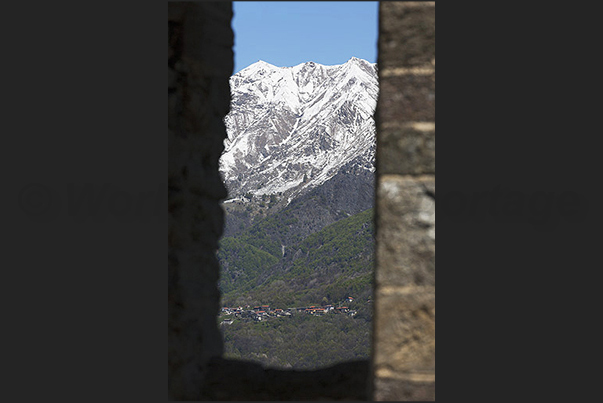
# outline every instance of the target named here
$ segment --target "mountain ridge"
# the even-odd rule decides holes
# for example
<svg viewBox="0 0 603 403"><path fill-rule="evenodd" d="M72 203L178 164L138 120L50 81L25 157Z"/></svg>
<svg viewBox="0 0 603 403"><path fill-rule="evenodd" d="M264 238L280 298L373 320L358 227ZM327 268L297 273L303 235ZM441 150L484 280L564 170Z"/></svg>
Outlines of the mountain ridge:
<svg viewBox="0 0 603 403"><path fill-rule="evenodd" d="M225 202L244 201L244 195L278 195L286 205L297 197L323 184L339 173L341 167L353 161L358 168L374 173L375 137L375 125L372 117L375 111L378 93L377 66L359 58L352 58L344 64L329 67L309 61L292 67L277 67L260 60L230 78L232 100L230 113L225 118L228 137L225 141L225 150L220 161L220 169L229 193L229 199Z"/></svg>

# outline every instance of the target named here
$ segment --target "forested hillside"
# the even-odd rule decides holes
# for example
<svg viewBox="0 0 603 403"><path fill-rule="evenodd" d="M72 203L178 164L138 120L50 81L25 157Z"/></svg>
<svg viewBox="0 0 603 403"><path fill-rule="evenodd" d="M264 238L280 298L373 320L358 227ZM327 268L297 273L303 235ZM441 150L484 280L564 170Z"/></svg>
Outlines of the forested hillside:
<svg viewBox="0 0 603 403"><path fill-rule="evenodd" d="M285 307L311 305L334 304L348 296L367 300L371 293L373 257L373 209L363 212L336 222L303 239L295 231L296 218L288 216L287 211L268 218L236 237L229 237L222 239L218 256L222 267L220 286L223 297L223 306L250 306L266 303ZM292 246L284 247L285 241L293 241Z"/></svg>
<svg viewBox="0 0 603 403"><path fill-rule="evenodd" d="M315 369L328 366L342 361L366 359L370 356L370 340L371 326L370 317L351 317L347 315L327 315L318 317L310 315L298 315L290 318L279 318L271 321L255 322L234 321L231 325L221 325L224 338L226 358L258 361L267 366L278 368Z"/></svg>
<svg viewBox="0 0 603 403"><path fill-rule="evenodd" d="M285 211L260 222L238 236L225 238L221 242L219 257L222 267L221 285L223 307L242 307L244 313L236 318L230 315L221 315L226 357L259 361L271 367L305 369L324 367L345 360L369 358L370 353L371 311L371 298L373 271L373 210L369 209L325 227L321 230L302 239L295 229L296 220L292 212ZM266 317L263 321L250 320L245 310L264 305L283 310L302 307L342 307L344 300L353 315L330 313L318 316L302 312L287 316ZM283 241L297 240L293 245L283 249Z"/></svg>

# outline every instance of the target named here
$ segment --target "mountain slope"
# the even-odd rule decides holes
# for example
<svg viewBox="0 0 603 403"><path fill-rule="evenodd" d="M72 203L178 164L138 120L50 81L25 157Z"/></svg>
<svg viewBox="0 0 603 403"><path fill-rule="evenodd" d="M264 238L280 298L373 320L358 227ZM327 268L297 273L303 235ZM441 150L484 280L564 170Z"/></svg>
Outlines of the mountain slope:
<svg viewBox="0 0 603 403"><path fill-rule="evenodd" d="M225 205L227 213L224 236L229 237L238 235L254 224L274 215L274 220L279 221L288 211L297 219L293 233L303 238L341 219L358 213L372 207L374 200L374 173L361 168L353 161L341 168L337 174L323 184L294 199L289 205L279 204L277 197L264 195L253 197L249 200L241 201L234 201ZM287 239L283 239L283 244L286 248L291 242Z"/></svg>
<svg viewBox="0 0 603 403"><path fill-rule="evenodd" d="M220 163L220 169L229 192L230 201L245 201L244 195L277 195L283 205L319 186L336 176L343 167L351 163L358 169L374 173L375 137L375 125L372 117L376 106L378 90L377 66L361 59L353 58L343 65L325 66L311 62L288 68L280 68L261 61L250 66L231 77L231 111L225 119L228 136Z"/></svg>
<svg viewBox="0 0 603 403"><path fill-rule="evenodd" d="M366 300L371 294L373 255L373 210L369 209L325 227L321 230L299 240L288 248L284 255L280 245L281 239L286 238L288 230L296 224L296 220L291 215L288 222L281 217L277 221L275 216L257 224L241 235L234 238L223 238L218 256L222 269L220 287L223 294L223 303L227 306L267 303L284 306L319 305L325 297L328 303L335 303L350 295ZM241 256L249 256L250 262L240 258ZM252 267L252 270L244 270L243 267Z"/></svg>
<svg viewBox="0 0 603 403"><path fill-rule="evenodd" d="M225 119L228 135L219 167L229 192L229 199L222 204L226 212L226 228L218 252L221 268L220 286L223 306L257 306L266 304L279 308L344 304L354 311L349 315L325 315L320 317L304 314L260 322L238 319L225 321L222 327L226 357L261 361L266 365L286 368L307 369L332 364L342 359L368 359L370 351L371 307L374 231L373 225L375 134L373 117L378 93L376 65L354 58L341 66L324 66L310 62L283 69L261 61L233 76L230 81L232 95L231 112ZM225 309L224 318L233 319Z"/></svg>

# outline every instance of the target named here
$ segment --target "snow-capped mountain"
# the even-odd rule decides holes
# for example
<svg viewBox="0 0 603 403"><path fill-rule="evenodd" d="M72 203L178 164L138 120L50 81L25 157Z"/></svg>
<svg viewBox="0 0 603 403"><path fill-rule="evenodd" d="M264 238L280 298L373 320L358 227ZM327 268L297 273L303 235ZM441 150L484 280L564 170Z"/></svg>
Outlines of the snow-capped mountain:
<svg viewBox="0 0 603 403"><path fill-rule="evenodd" d="M230 82L232 99L230 112L225 119L228 136L220 163L220 169L228 189L230 199L237 199L248 193L256 195L277 194L286 197L288 201L324 183L335 176L344 167L374 172L375 141L375 126L373 118L378 94L377 66L361 59L352 58L345 65L327 66L309 62L292 67L277 67L262 61L253 64L231 77Z"/></svg>

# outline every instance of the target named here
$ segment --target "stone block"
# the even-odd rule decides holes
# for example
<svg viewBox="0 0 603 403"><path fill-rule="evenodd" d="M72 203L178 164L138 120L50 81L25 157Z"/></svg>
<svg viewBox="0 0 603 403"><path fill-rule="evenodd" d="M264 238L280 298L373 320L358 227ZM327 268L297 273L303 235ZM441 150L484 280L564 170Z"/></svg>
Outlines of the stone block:
<svg viewBox="0 0 603 403"><path fill-rule="evenodd" d="M435 382L415 382L389 378L376 379L376 388L375 401L435 401Z"/></svg>
<svg viewBox="0 0 603 403"><path fill-rule="evenodd" d="M386 77L380 78L380 93L377 114L379 124L397 122L401 123L408 122L435 122L435 74L427 75L419 75L405 74L405 75Z"/></svg>
<svg viewBox="0 0 603 403"><path fill-rule="evenodd" d="M393 287L384 289L377 289L375 320L374 349L373 363L378 378L385 377L390 373L397 375L406 374L410 379L418 373L435 371L435 289L431 287Z"/></svg>
<svg viewBox="0 0 603 403"><path fill-rule="evenodd" d="M381 70L399 67L417 67L432 66L435 59L435 2L411 2L385 1L380 3L379 67Z"/></svg>
<svg viewBox="0 0 603 403"><path fill-rule="evenodd" d="M379 131L377 154L377 163L380 174L414 175L435 174L435 124L382 124Z"/></svg>
<svg viewBox="0 0 603 403"><path fill-rule="evenodd" d="M391 286L435 286L435 180L433 176L416 177L387 175L379 177L377 181L377 200L376 265L377 263L376 280L378 286L386 285Z"/></svg>

